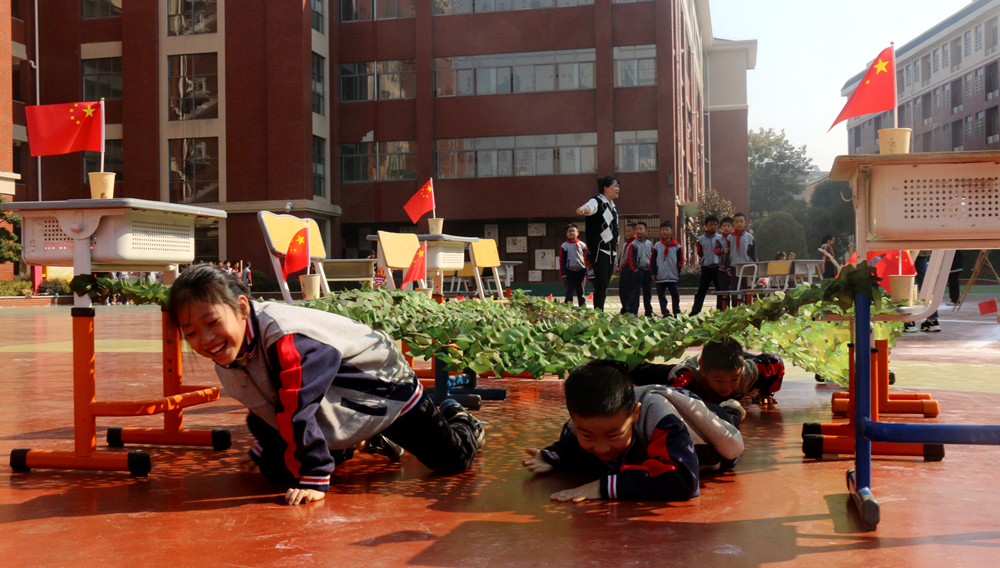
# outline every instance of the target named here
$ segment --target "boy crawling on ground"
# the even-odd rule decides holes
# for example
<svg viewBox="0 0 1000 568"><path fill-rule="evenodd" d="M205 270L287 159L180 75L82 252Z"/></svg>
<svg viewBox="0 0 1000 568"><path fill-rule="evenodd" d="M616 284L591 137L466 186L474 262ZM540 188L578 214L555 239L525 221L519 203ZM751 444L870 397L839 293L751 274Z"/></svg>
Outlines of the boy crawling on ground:
<svg viewBox="0 0 1000 568"><path fill-rule="evenodd" d="M719 342L706 343L700 356L692 356L675 365L643 363L630 373L635 385L661 384L690 390L707 403L720 403L727 400L740 400L749 396L753 401L762 405L776 404L773 394L780 390L784 372L784 365L781 357L775 354L763 353L757 356L751 356L745 353L741 344L733 338L727 338Z"/></svg>
<svg viewBox="0 0 1000 568"><path fill-rule="evenodd" d="M743 441L737 427L744 413L738 402L732 401L714 411L686 390L657 385L635 388L625 366L612 361L594 360L573 370L564 384L567 409L570 415L558 442L544 449L527 448L528 457L522 464L532 473L543 474L558 470L593 476L596 480L576 488L557 492L550 497L555 500L580 502L589 499L686 500L699 495L699 463L711 470L721 466L732 467L743 450Z"/></svg>

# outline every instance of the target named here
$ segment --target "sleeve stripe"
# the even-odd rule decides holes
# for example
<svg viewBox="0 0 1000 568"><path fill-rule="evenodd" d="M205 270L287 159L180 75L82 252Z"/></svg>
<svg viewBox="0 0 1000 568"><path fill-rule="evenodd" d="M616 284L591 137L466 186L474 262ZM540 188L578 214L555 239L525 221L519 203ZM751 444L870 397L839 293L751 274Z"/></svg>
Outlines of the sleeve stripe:
<svg viewBox="0 0 1000 568"><path fill-rule="evenodd" d="M259 443L255 443L250 449L250 453L257 457L260 457L262 453L263 448L262 447Z"/></svg>
<svg viewBox="0 0 1000 568"><path fill-rule="evenodd" d="M608 491L609 495L609 499L617 499L617 483L618 475L611 475L609 478Z"/></svg>
<svg viewBox="0 0 1000 568"><path fill-rule="evenodd" d="M412 395L408 401L407 401L399 415L400 416L404 415L414 407L416 406L422 395L424 391L423 387L417 379L416 383L417 387Z"/></svg>
<svg viewBox="0 0 1000 568"><path fill-rule="evenodd" d="M550 458L551 462L557 465L560 461L558 454L548 450L543 450L543 453Z"/></svg>
<svg viewBox="0 0 1000 568"><path fill-rule="evenodd" d="M313 476L305 476L301 477L300 483L306 484L319 485L329 485L330 477L329 475L323 477Z"/></svg>
<svg viewBox="0 0 1000 568"><path fill-rule="evenodd" d="M295 456L296 446L294 440L292 421L293 416L298 407L298 394L302 385L302 377L301 358L294 344L294 339L292 335L285 335L276 341L276 346L281 369L280 378L282 389L279 393L281 403L283 410L276 415L280 434L287 444L284 454L285 466L298 478L301 466Z"/></svg>

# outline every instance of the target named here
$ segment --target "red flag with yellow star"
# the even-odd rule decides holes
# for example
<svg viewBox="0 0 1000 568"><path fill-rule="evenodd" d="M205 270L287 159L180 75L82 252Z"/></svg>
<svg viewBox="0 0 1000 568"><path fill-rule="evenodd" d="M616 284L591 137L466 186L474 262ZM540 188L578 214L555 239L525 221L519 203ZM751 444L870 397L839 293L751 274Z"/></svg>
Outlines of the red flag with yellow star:
<svg viewBox="0 0 1000 568"><path fill-rule="evenodd" d="M62 154L80 151L104 151L104 115L102 102L81 102L64 104L29 106L25 108L31 157Z"/></svg>
<svg viewBox="0 0 1000 568"><path fill-rule="evenodd" d="M404 208L414 224L418 223L421 216L428 212L436 209L433 186L433 180L429 179L410 199L404 206Z"/></svg>
<svg viewBox="0 0 1000 568"><path fill-rule="evenodd" d="M309 254L307 236L308 226L296 232L290 242L286 253L283 271L283 276L287 280L288 276L307 267L309 263Z"/></svg>
<svg viewBox="0 0 1000 568"><path fill-rule="evenodd" d="M400 288L405 287L408 282L415 282L426 278L426 245L423 245L418 248L410 265L401 283Z"/></svg>
<svg viewBox="0 0 1000 568"><path fill-rule="evenodd" d="M850 118L893 109L896 107L896 92L893 47L891 46L881 52L859 83L829 130L839 123Z"/></svg>

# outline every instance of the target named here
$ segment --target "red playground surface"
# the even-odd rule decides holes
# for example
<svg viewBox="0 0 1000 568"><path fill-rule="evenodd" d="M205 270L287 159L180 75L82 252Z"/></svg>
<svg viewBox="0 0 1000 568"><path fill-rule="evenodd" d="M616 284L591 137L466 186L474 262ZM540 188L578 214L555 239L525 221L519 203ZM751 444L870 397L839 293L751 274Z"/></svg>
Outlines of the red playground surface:
<svg viewBox="0 0 1000 568"><path fill-rule="evenodd" d="M734 472L702 475L702 496L687 502L616 502L554 503L548 495L584 481L564 475L534 477L520 465L524 449L554 442L566 417L558 380L481 380L480 386L508 389L506 402L486 402L476 415L487 422L487 443L469 471L455 478L435 475L408 454L398 465L378 456L361 454L336 469L327 499L300 507L283 505L283 488L268 484L259 474L240 471L236 461L251 445L243 408L229 397L184 411L186 428L230 428L234 446L224 453L201 447L125 446L151 453L153 468L147 478L132 478L128 473L47 470L13 473L6 458L14 448L72 450L72 348L69 310L61 308L2 309L4 366L0 374L0 566L429 566L452 567L543 566L665 566L732 567L766 566L1000 567L1000 491L997 484L997 447L947 446L944 461L930 463L913 457L875 456L873 473L883 514L876 532L863 530L844 482L853 456L828 456L823 461L803 458L802 423L831 421L831 392L799 369L790 372L773 411L751 406L742 428L747 448ZM97 399L140 399L158 396L161 385L158 308L97 307ZM918 363L923 360L959 379L970 368L994 365L999 326L970 313L949 324L942 310L945 333L903 337L893 359L898 359L896 392L927 392ZM937 418L890 417L886 420L960 424L998 424L996 387L979 390L938 388L932 391L942 410ZM103 436L109 426L158 426L162 416L102 419L98 421L98 452L125 451L108 448ZM209 361L185 354L184 382L218 385Z"/></svg>

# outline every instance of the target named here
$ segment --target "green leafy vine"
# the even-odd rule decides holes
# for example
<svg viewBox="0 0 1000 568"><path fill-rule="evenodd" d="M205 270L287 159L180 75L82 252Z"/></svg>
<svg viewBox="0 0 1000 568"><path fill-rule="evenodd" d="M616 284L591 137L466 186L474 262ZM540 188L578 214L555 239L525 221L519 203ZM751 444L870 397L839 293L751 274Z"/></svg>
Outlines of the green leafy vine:
<svg viewBox="0 0 1000 568"><path fill-rule="evenodd" d="M686 349L729 336L738 337L748 349L776 352L795 365L846 385L847 375L847 349L850 336L849 323L819 321L827 314L850 314L856 293L871 298L873 315L895 309L884 299L873 268L865 264L844 267L837 279L825 280L818 285L800 287L720 312L715 310L692 317L653 319L601 312L526 295L517 290L508 304L476 300L439 304L422 294L384 289L346 291L298 305L335 313L366 324L408 345L413 356L441 358L453 371L464 369L536 376L552 373L562 376L575 367L593 358L620 360L632 367L648 359L682 357ZM74 292L100 302L117 293L135 302L165 305L169 286L129 284L110 279L78 276L69 284ZM876 323L876 336L893 340L901 333L902 323Z"/></svg>

